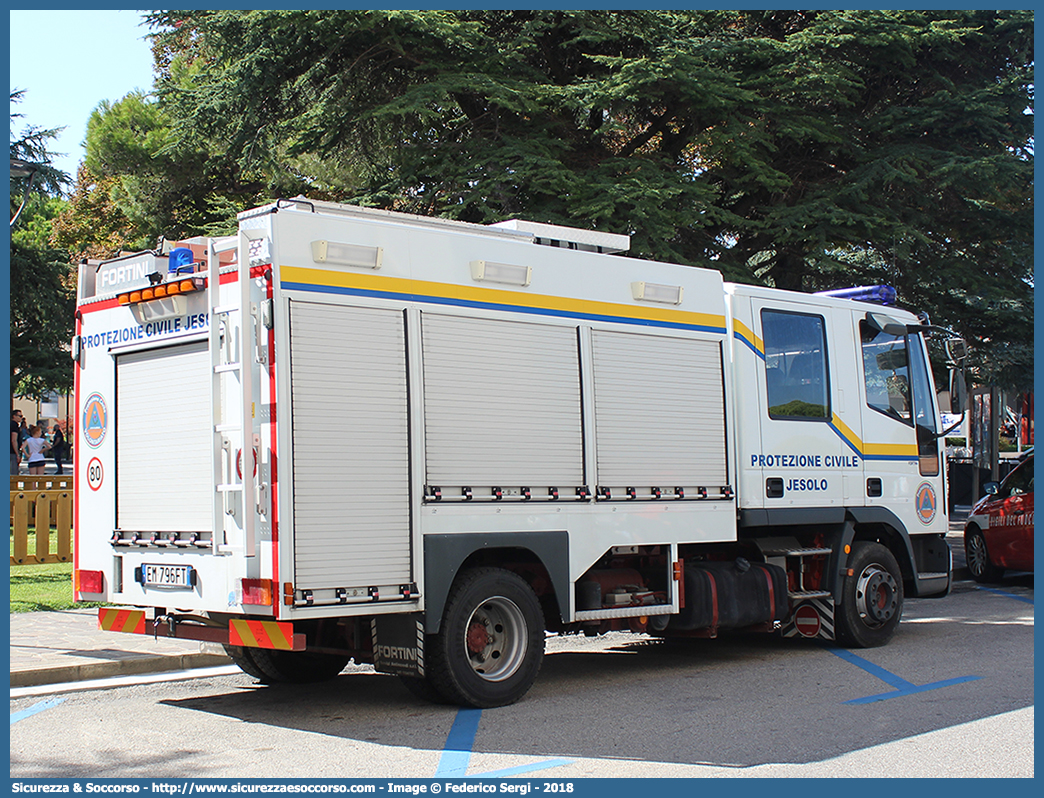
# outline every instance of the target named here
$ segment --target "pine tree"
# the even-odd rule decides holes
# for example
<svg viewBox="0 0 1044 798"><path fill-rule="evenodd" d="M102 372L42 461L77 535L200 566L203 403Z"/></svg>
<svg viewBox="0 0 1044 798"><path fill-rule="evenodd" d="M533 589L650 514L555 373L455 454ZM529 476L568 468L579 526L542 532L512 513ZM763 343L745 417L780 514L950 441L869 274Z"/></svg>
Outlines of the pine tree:
<svg viewBox="0 0 1044 798"><path fill-rule="evenodd" d="M174 178L181 162L206 182L184 185L198 204L175 221L192 231L220 221L207 215L260 198L294 193L482 223L513 217L629 233L633 255L720 268L728 278L807 292L883 279L898 285L901 300L966 333L996 373L1025 373L1032 365L1017 343L1032 338L1032 13L1024 11L652 11L186 11L150 13L157 59L157 103L169 127L150 167ZM141 182L148 169L142 164L121 169L127 209L165 184Z"/></svg>

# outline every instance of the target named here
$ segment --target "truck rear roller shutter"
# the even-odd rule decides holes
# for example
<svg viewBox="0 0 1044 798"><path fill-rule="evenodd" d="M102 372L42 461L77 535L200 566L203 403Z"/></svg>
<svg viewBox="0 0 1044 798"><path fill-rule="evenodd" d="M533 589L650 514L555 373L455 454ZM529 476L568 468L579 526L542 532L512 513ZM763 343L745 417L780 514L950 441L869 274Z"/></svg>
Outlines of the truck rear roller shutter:
<svg viewBox="0 0 1044 798"><path fill-rule="evenodd" d="M592 335L598 484L616 486L721 486L727 484L722 360L719 342L595 330Z"/></svg>
<svg viewBox="0 0 1044 798"><path fill-rule="evenodd" d="M406 357L403 313L396 311L301 302L290 302L293 454L295 585L299 590L398 584L411 582Z"/></svg>
<svg viewBox="0 0 1044 798"><path fill-rule="evenodd" d="M509 486L574 486L583 484L583 463L577 331L573 328L522 322L456 317L426 313L422 315L427 484L445 486L498 485Z"/></svg>
<svg viewBox="0 0 1044 798"><path fill-rule="evenodd" d="M124 530L156 532L210 532L212 524L211 435L207 425L198 423L198 419L210 417L210 363L206 340L198 343L165 347L117 356L116 400L117 526Z"/></svg>

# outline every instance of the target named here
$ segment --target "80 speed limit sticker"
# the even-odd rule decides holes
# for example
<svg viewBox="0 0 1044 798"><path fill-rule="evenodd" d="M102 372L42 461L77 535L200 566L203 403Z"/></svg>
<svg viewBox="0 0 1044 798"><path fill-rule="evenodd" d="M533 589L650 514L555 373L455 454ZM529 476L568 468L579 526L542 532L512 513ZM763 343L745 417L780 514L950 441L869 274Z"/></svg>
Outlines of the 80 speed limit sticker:
<svg viewBox="0 0 1044 798"><path fill-rule="evenodd" d="M103 481L103 469L101 461L95 457L90 460L87 467L87 479L89 487L95 491L99 490Z"/></svg>

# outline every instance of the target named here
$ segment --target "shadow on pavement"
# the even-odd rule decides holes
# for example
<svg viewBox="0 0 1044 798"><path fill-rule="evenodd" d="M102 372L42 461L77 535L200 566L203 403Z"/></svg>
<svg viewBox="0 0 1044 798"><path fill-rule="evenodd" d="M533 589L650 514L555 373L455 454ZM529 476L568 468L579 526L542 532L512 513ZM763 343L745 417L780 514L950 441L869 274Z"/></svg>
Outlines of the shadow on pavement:
<svg viewBox="0 0 1044 798"><path fill-rule="evenodd" d="M734 635L712 640L667 641L647 639L607 646L576 637L577 649L546 654L538 680L526 698L513 706L483 711L473 751L541 756L613 758L729 766L817 762L871 746L1033 705L1033 627L1021 615L1033 609L962 582L952 599L910 601L901 631L889 647L853 652L857 659L916 686L972 675L978 680L859 706L844 702L895 690L876 674L835 656L822 644L757 635ZM442 751L458 708L426 704L409 693L395 678L352 666L332 682L305 686L253 686L213 695L163 702L171 706L257 723L412 749Z"/></svg>

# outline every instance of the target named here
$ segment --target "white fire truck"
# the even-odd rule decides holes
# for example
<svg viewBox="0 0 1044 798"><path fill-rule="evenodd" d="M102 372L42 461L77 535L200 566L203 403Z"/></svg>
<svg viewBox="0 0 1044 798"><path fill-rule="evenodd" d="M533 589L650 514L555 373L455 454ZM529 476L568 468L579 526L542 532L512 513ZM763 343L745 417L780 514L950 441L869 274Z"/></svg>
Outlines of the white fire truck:
<svg viewBox="0 0 1044 798"><path fill-rule="evenodd" d="M296 198L242 213L235 237L186 240L141 254L81 265L74 351L77 399L75 592L78 600L110 603L98 613L102 629L221 643L241 669L265 682L302 682L334 677L352 660L398 676L419 696L477 707L505 705L525 695L540 669L546 635L624 630L656 636L714 636L725 630L773 631L860 647L885 644L897 629L905 596L945 595L951 582L939 411L924 337L942 334L953 368L963 356L963 343L888 303L887 288L845 296L810 295L728 283L715 270L628 258L629 237L518 221L483 226Z"/></svg>

